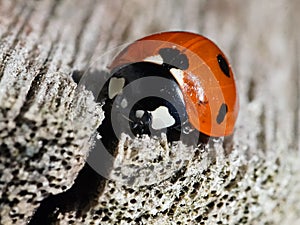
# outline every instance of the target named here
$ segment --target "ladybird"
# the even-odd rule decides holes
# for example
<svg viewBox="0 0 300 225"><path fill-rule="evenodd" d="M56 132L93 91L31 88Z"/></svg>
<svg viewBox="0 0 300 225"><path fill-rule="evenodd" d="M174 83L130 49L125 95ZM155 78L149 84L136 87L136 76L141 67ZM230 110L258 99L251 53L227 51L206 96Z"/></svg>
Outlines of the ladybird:
<svg viewBox="0 0 300 225"><path fill-rule="evenodd" d="M165 133L169 141L183 140L188 142L193 139L199 141L198 136L217 137L228 136L233 133L236 120L238 115L239 105L234 75L227 59L223 52L210 40L198 34L187 32L163 32L144 37L130 44L115 57L109 67L110 71L110 76L100 93L98 100L103 103L103 109L105 113L105 118L99 129L104 145L109 146L116 144L120 134L125 133L137 136L146 134L150 136Z"/></svg>

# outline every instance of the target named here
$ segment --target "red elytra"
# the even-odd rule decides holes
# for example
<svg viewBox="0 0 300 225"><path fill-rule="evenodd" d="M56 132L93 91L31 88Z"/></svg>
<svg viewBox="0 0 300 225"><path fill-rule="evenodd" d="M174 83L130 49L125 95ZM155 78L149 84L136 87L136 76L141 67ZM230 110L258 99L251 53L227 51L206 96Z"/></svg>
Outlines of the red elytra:
<svg viewBox="0 0 300 225"><path fill-rule="evenodd" d="M199 131L209 136L218 137L232 135L239 110L239 103L234 75L226 57L222 51L210 40L205 37L198 34L187 32L162 32L145 37L136 41L128 46L120 53L115 58L109 67L112 69L118 68L130 63L147 61L159 64L164 63L170 64L175 63L171 71L178 83L183 94L190 123ZM174 52L178 55L173 56Z"/></svg>

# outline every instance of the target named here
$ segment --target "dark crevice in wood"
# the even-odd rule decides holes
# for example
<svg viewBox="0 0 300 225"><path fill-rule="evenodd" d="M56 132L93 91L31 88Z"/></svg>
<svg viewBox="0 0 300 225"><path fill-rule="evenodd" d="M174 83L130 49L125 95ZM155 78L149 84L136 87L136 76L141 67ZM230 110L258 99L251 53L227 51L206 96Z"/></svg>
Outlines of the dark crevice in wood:
<svg viewBox="0 0 300 225"><path fill-rule="evenodd" d="M19 39L18 39L19 37L22 33L25 27L28 23L28 22L30 19L34 11L34 7L31 6L28 10L28 12L19 30L18 30L12 46L11 45L11 49L15 47ZM11 24L10 30L11 29L13 28L15 24Z"/></svg>
<svg viewBox="0 0 300 225"><path fill-rule="evenodd" d="M230 181L224 188L229 192L233 191L232 190L237 188L242 180L244 179L244 177L248 170L248 166L246 165L241 165L239 168L238 172L235 177L233 177Z"/></svg>
<svg viewBox="0 0 300 225"><path fill-rule="evenodd" d="M111 23L111 27L114 28L118 26L116 25L120 22L120 18L122 18L122 13L123 15L124 9L125 1L123 1L120 3L121 5L114 20ZM105 44L103 49L108 49L109 45L109 39ZM110 31L108 35L110 37L114 36L113 35L114 29L110 29ZM124 41L123 39L122 41Z"/></svg>
<svg viewBox="0 0 300 225"><path fill-rule="evenodd" d="M174 171L174 175L170 178L170 182L173 184L175 184L178 180L179 179L186 173L187 169L186 165L185 167L184 165L183 167L175 172Z"/></svg>
<svg viewBox="0 0 300 225"><path fill-rule="evenodd" d="M126 25L123 31L121 38L123 40L128 40L129 35L132 30L131 27L132 29L132 20L130 20Z"/></svg>
<svg viewBox="0 0 300 225"><path fill-rule="evenodd" d="M62 106L65 109L69 109L71 103L67 101L63 102L63 97L61 96L64 96L66 88L66 86L71 85L68 83L72 81L70 80L64 80L60 82L56 92L57 92L57 96L52 100L55 101L55 104L51 104L55 106L55 108L54 112L58 112ZM68 116L71 112L72 111L67 111L65 115ZM71 99L71 96L67 96L70 97ZM65 103L64 104L64 105L61 104Z"/></svg>
<svg viewBox="0 0 300 225"><path fill-rule="evenodd" d="M61 0L57 0L53 1L53 3L51 9L49 11L47 18L42 26L41 35L45 33L49 25L50 21L52 21L52 18L55 16L56 10L60 4Z"/></svg>
<svg viewBox="0 0 300 225"><path fill-rule="evenodd" d="M40 85L42 82L44 78L44 76L47 72L48 71L49 63L50 63L55 51L55 46L59 39L58 37L56 41L57 42L52 43L47 56L39 70L38 74L37 74L32 82L29 90L26 96L25 102L24 103L21 109L19 114L16 118L16 121L20 121L22 120L24 115L28 110L32 104L36 94L38 92Z"/></svg>
<svg viewBox="0 0 300 225"><path fill-rule="evenodd" d="M20 28L17 32L15 37L14 38L12 43L10 47L9 45L8 51L5 54L0 65L0 81L2 79L5 67L5 63L9 58L14 50L16 46L19 41L21 35L28 22L31 17L32 13L34 12L34 8L32 7L28 9L28 12ZM19 19L17 16L16 19L17 17L16 21L13 21L10 28L8 29L8 33L9 33L11 28L12 30ZM24 9L22 8L21 12L25 11L26 7L24 7Z"/></svg>
<svg viewBox="0 0 300 225"><path fill-rule="evenodd" d="M96 47L99 42L103 42L102 37L102 33L100 31L99 34L97 36L95 44L92 48L92 51L86 56L87 62L87 63L84 68L80 69L84 72L89 70L94 68L88 68L90 67L90 63L93 58L94 54L95 56ZM122 4L121 5L118 12L115 20L111 22L111 27L116 27L116 26L118 23L122 14L124 4L125 4L123 0L120 4ZM104 45L103 49L107 49L108 52L109 50L109 40L108 40L104 43L103 43ZM113 36L113 29L110 29L110 32L108 36ZM123 41L123 37L122 35L122 39ZM131 24L130 20L129 23Z"/></svg>
<svg viewBox="0 0 300 225"><path fill-rule="evenodd" d="M299 138L300 133L299 132L299 126L300 106L300 71L299 64L300 60L299 55L299 49L298 40L295 40L295 54L294 61L295 59L294 65L293 78L295 87L295 96L293 96L295 105L294 108L294 121L293 126L294 124L293 131L293 140L292 142L294 146L291 146L297 149L298 148Z"/></svg>
<svg viewBox="0 0 300 225"><path fill-rule="evenodd" d="M6 32L2 34L1 38L0 36L0 40L1 40L8 36L15 27L19 20L21 15L26 11L28 4L25 2L20 8L20 10L15 14L17 15L19 15L14 17L14 18L8 26ZM15 5L14 7L16 7Z"/></svg>
<svg viewBox="0 0 300 225"><path fill-rule="evenodd" d="M82 41L82 37L84 36L84 33L87 27L87 25L91 18L94 12L95 8L95 1L93 1L88 8L86 12L86 14L80 25L80 29L75 40L75 48L74 53L73 53L71 62L69 64L70 67L72 68L76 59L77 55L80 50L80 45Z"/></svg>
<svg viewBox="0 0 300 225"><path fill-rule="evenodd" d="M6 117L8 113L11 109L9 108L5 108L7 109L2 111L4 118ZM21 72L19 72L15 74L17 75L15 76L19 76L21 73ZM15 88L16 92L20 90L19 89ZM14 83L18 82L16 81L18 80L14 80ZM19 96L16 96L16 100L17 98ZM13 84L12 86L14 86Z"/></svg>
<svg viewBox="0 0 300 225"><path fill-rule="evenodd" d="M57 91L57 96L54 100L56 104L55 105L55 109L56 107L55 112L57 112L58 111L61 105L61 100L62 102L61 95L62 97L65 89L65 84L66 86L65 82L63 82L61 83L60 84Z"/></svg>
<svg viewBox="0 0 300 225"><path fill-rule="evenodd" d="M260 132L257 135L257 139L258 149L262 150L264 153L267 149L266 136L266 121L265 108L263 105L262 110L262 111L259 117L260 128Z"/></svg>
<svg viewBox="0 0 300 225"><path fill-rule="evenodd" d="M179 206L180 205L179 202L183 200L188 193L188 189L189 190L186 186L183 186L178 195L173 201L172 205L169 208L167 212L168 216L173 219L174 213Z"/></svg>
<svg viewBox="0 0 300 225"><path fill-rule="evenodd" d="M86 164L84 168L80 171L72 187L65 192L54 195L49 195L48 197L41 201L39 208L36 210L28 225L47 225L56 224L58 217L59 213L63 213L75 211L78 218L85 214L89 209L97 204L97 197L102 191L105 185L105 179L95 171L87 164Z"/></svg>
<svg viewBox="0 0 300 225"><path fill-rule="evenodd" d="M256 85L255 80L252 78L250 78L248 89L247 93L248 101L251 102L253 101L255 97L255 93Z"/></svg>
<svg viewBox="0 0 300 225"><path fill-rule="evenodd" d="M41 67L40 66L39 74L37 75L42 75L47 73L49 69L50 64L56 51L57 47L58 44L60 39L60 35L57 35L57 36L54 42L50 44L52 45L51 46L48 52L48 54L43 63Z"/></svg>

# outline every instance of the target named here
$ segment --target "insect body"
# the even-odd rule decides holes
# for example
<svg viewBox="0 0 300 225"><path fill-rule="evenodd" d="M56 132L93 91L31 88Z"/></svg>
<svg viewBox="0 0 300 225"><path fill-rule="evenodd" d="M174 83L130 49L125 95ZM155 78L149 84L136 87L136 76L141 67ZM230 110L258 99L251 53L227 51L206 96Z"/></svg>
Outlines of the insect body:
<svg viewBox="0 0 300 225"><path fill-rule="evenodd" d="M123 132L138 135L155 135L163 132L167 133L168 140L173 141L186 137L187 140L191 139L187 134L195 136L196 132L212 137L218 137L232 135L237 117L239 106L234 76L229 63L223 52L210 40L200 35L187 32L164 32L148 36L133 42L117 55L110 65L111 75L100 95L98 101L104 101L105 120L99 133L107 133L108 127L114 127L108 136Z"/></svg>

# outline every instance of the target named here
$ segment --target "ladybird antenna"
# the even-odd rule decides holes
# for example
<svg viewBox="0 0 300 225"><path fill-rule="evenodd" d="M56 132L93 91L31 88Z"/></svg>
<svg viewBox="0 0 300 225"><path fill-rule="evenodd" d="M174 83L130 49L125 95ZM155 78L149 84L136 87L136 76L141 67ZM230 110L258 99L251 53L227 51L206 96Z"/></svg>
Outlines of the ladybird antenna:
<svg viewBox="0 0 300 225"><path fill-rule="evenodd" d="M132 120L128 117L123 114L122 115L121 113L122 117L131 122L135 122Z"/></svg>

